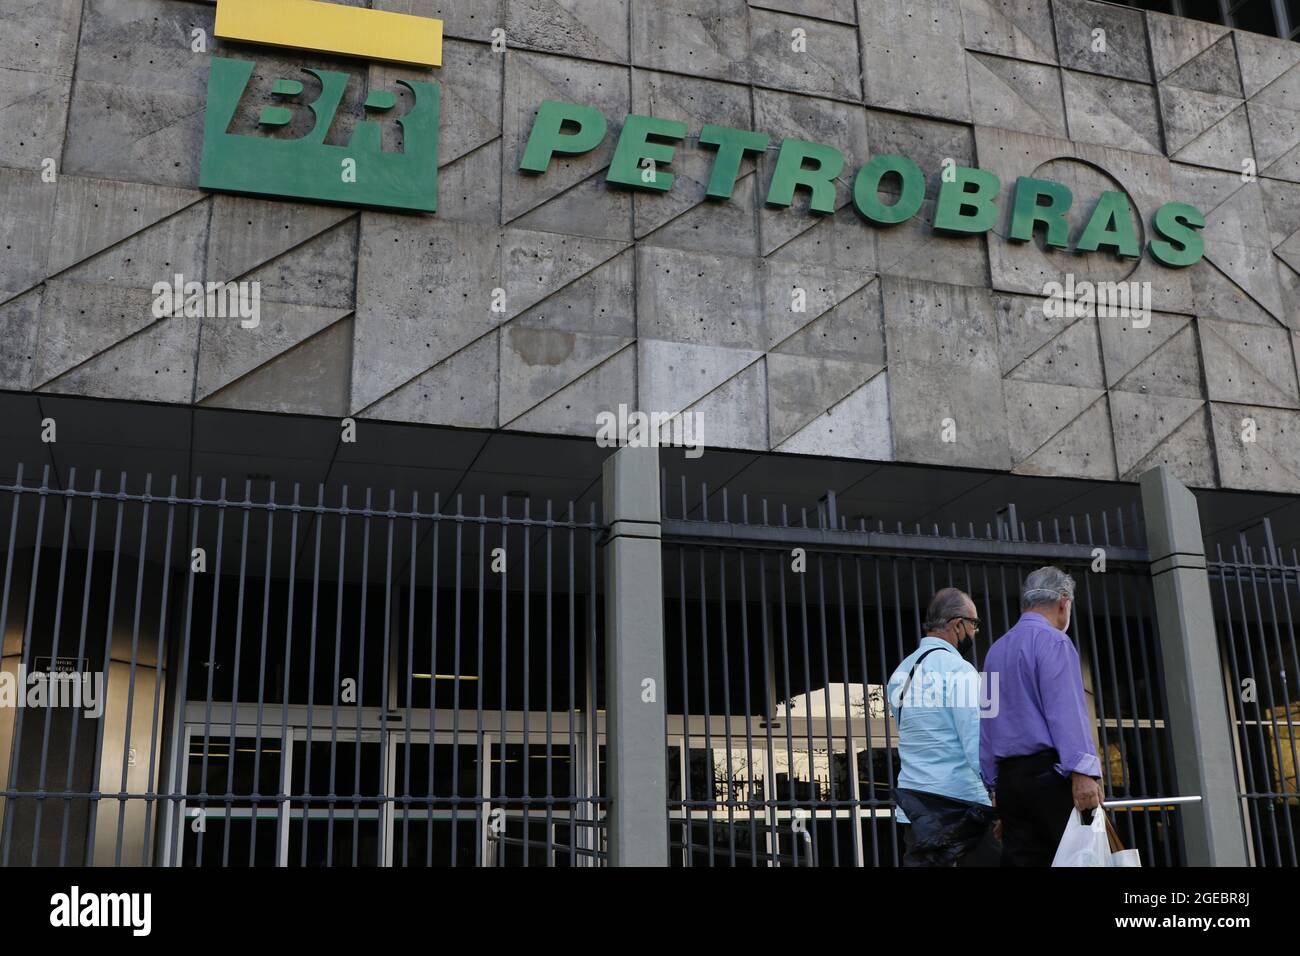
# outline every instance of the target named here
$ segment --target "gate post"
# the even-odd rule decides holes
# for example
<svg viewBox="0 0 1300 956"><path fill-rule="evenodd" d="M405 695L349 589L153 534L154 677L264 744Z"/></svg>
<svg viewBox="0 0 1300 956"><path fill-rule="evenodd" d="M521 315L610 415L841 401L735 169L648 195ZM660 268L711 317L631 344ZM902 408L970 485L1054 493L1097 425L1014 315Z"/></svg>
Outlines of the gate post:
<svg viewBox="0 0 1300 956"><path fill-rule="evenodd" d="M1226 701L1200 521L1194 495L1163 465L1142 474L1140 481L1155 599L1155 612L1167 702L1166 726L1172 745L1176 783L1181 795L1201 794L1202 801L1183 806L1184 838L1189 866L1248 866L1243 817L1237 786L1232 727Z"/></svg>
<svg viewBox="0 0 1300 956"><path fill-rule="evenodd" d="M603 465L603 502L607 536L605 544L606 589L605 608L607 792L610 802L606 818L609 864L613 866L668 866L665 684L659 457L657 447L628 447L619 448Z"/></svg>

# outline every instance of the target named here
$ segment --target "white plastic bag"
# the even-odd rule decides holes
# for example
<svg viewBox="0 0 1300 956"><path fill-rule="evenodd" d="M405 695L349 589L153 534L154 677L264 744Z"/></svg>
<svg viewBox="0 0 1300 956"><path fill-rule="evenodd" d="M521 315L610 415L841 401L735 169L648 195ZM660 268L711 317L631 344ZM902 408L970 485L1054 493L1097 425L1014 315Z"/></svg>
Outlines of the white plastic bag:
<svg viewBox="0 0 1300 956"><path fill-rule="evenodd" d="M1098 808L1093 811L1093 817L1090 825L1084 825L1080 810L1073 808L1052 863L1052 867L1107 867L1112 865L1110 845L1105 825L1104 811Z"/></svg>

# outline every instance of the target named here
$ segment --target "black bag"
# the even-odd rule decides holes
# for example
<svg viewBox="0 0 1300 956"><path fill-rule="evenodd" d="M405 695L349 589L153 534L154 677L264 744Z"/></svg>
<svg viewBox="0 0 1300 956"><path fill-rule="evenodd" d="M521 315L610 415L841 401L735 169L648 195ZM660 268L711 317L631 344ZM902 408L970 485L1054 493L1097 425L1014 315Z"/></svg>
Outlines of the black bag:
<svg viewBox="0 0 1300 956"><path fill-rule="evenodd" d="M960 800L932 793L899 788L895 793L897 803L910 820L910 844L904 859L904 866L953 866L959 858L975 849L985 838L990 827L997 817L996 809L987 805Z"/></svg>

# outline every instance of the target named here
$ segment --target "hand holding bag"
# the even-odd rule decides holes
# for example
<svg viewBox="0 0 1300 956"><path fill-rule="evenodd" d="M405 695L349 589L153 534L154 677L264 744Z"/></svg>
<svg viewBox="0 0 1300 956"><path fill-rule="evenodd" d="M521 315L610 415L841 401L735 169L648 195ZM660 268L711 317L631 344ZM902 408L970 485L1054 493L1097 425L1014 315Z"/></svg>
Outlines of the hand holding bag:
<svg viewBox="0 0 1300 956"><path fill-rule="evenodd" d="M1126 850L1102 808L1098 807L1093 811L1091 823L1084 825L1081 812L1076 808L1072 810L1052 865L1054 867L1141 867L1138 850Z"/></svg>

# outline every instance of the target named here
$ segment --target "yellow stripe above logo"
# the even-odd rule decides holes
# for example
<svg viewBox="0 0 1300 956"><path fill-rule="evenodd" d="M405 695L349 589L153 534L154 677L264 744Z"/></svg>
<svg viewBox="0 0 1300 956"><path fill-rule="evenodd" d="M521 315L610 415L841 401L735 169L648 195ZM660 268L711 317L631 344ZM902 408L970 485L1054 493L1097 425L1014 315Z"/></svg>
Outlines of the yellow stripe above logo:
<svg viewBox="0 0 1300 956"><path fill-rule="evenodd" d="M218 0L215 34L224 39L364 58L370 60L431 67L441 66L443 21L436 19L309 0Z"/></svg>

